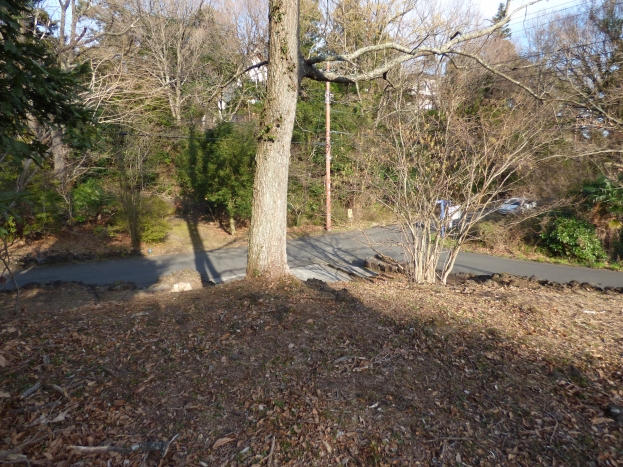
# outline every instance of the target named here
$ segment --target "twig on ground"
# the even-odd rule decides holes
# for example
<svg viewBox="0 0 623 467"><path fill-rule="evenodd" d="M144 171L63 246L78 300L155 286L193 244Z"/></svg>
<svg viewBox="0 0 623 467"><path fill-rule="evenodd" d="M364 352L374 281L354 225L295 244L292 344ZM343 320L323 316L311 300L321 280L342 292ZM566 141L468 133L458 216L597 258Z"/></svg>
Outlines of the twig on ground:
<svg viewBox="0 0 623 467"><path fill-rule="evenodd" d="M447 445L447 440L444 440L443 442L442 449L440 457L441 457L441 467L444 467L445 463L445 457Z"/></svg>
<svg viewBox="0 0 623 467"><path fill-rule="evenodd" d="M168 448L168 444L174 440L178 435L177 435L168 443L163 443L162 441L158 441L145 442L131 446L130 448L126 448L117 446L86 446L70 445L68 448L79 454L89 455L90 454L98 454L110 452L118 452L123 454L127 454L138 451L144 451L147 453L156 451L165 452Z"/></svg>
<svg viewBox="0 0 623 467"><path fill-rule="evenodd" d="M351 452L350 448L346 447L346 449L348 453L355 461L359 466L363 467L364 465L360 459Z"/></svg>
<svg viewBox="0 0 623 467"><path fill-rule="evenodd" d="M40 389L42 383L38 382L37 383L22 393L20 397L24 400L31 396Z"/></svg>
<svg viewBox="0 0 623 467"><path fill-rule="evenodd" d="M30 466L31 464L30 460L23 454L6 453L4 454L0 454L0 461L4 464L10 464L25 463Z"/></svg>
<svg viewBox="0 0 623 467"><path fill-rule="evenodd" d="M557 430L558 426L558 420L554 419L556 423L551 436L550 435L549 444L552 444L553 440Z"/></svg>
<svg viewBox="0 0 623 467"><path fill-rule="evenodd" d="M472 439L473 438L465 437L447 437L445 438L437 438L428 440L420 441L423 443L430 443L442 441L471 441Z"/></svg>
<svg viewBox="0 0 623 467"><path fill-rule="evenodd" d="M41 437L32 439L21 444L12 450L11 452L17 452L22 450L26 447L37 444L45 440L51 436L53 434L57 432L55 430L53 433L49 433L45 434Z"/></svg>
<svg viewBox="0 0 623 467"><path fill-rule="evenodd" d="M20 414L28 412L35 412L41 409L51 407L56 405L56 402L52 402L48 403L34 406L21 408L17 409L12 409L8 411L8 414Z"/></svg>
<svg viewBox="0 0 623 467"><path fill-rule="evenodd" d="M179 434L177 434L170 439L166 444L163 450L162 456L161 460L158 465L159 467L162 465L167 454L170 446L179 436Z"/></svg>
<svg viewBox="0 0 623 467"><path fill-rule="evenodd" d="M114 377L118 379L119 377L117 373L115 371L105 367L101 366L100 368L107 373Z"/></svg>
<svg viewBox="0 0 623 467"><path fill-rule="evenodd" d="M132 448L126 448L114 446L83 446L69 445L69 449L73 450L77 453L86 455L95 454L99 454L111 452L117 452L121 453L126 454L133 452Z"/></svg>
<svg viewBox="0 0 623 467"><path fill-rule="evenodd" d="M44 389L49 389L53 390L62 395L65 399L69 399L69 396L65 389L55 384L43 384Z"/></svg>
<svg viewBox="0 0 623 467"><path fill-rule="evenodd" d="M263 459L262 462L265 460L267 461L267 466L273 465L272 464L272 459L275 443L275 436L273 435L270 452L269 452L268 456Z"/></svg>
<svg viewBox="0 0 623 467"><path fill-rule="evenodd" d="M146 451L144 455L141 463L141 467L147 466L146 465L146 463L150 453L149 451Z"/></svg>
<svg viewBox="0 0 623 467"><path fill-rule="evenodd" d="M40 430L34 438L23 443L9 451L0 453L0 462L4 464L10 464L25 463L29 465L29 467L32 463L36 464L40 462L32 461L24 455L20 453L23 449L31 445L37 444L47 439L52 435L56 433L56 431L46 434L38 438L37 437L41 430Z"/></svg>

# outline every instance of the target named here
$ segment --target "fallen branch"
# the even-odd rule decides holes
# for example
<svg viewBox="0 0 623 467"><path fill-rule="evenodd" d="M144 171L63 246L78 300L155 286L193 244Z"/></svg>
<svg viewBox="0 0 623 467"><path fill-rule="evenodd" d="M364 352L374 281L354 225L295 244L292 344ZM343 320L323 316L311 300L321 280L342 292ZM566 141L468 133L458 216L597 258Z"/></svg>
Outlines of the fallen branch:
<svg viewBox="0 0 623 467"><path fill-rule="evenodd" d="M159 440L151 441L133 445L130 448L117 446L82 446L72 445L68 446L68 449L72 450L76 453L86 455L99 454L111 452L118 452L124 454L129 454L138 451L150 452L159 451L166 454L169 446L179 435L175 435L168 443L163 442Z"/></svg>
<svg viewBox="0 0 623 467"><path fill-rule="evenodd" d="M163 451L161 460L158 466L161 467L162 463L164 462L164 458L165 458L168 452L170 446L179 436L179 434L177 434L174 436L167 442L165 447Z"/></svg>
<svg viewBox="0 0 623 467"><path fill-rule="evenodd" d="M440 457L441 457L442 464L441 462L441 467L444 467L445 463L446 452L447 444L447 440L445 440L444 439L441 453Z"/></svg>
<svg viewBox="0 0 623 467"><path fill-rule="evenodd" d="M113 377L117 379L119 378L118 374L113 370L103 366L100 366L100 369L105 372L109 374Z"/></svg>
<svg viewBox="0 0 623 467"><path fill-rule="evenodd" d="M69 399L69 396L65 389L55 384L45 384L43 385L44 389L47 389L55 391L61 395L66 399Z"/></svg>
<svg viewBox="0 0 623 467"><path fill-rule="evenodd" d="M267 466L270 466L272 463L272 459L275 443L275 436L273 435L270 452L269 452L268 456L261 460L260 463L260 464L264 462L265 461L267 461Z"/></svg>
<svg viewBox="0 0 623 467"><path fill-rule="evenodd" d="M25 463L29 465L34 464L38 464L41 462L28 459L25 455L20 453L23 449L29 446L40 443L56 432L52 433L48 433L38 438L32 439L25 442L14 448L10 451L0 451L0 463L6 464L10 464Z"/></svg>
<svg viewBox="0 0 623 467"><path fill-rule="evenodd" d="M0 462L8 464L25 463L30 464L31 463L27 457L22 454L6 453L0 453Z"/></svg>
<svg viewBox="0 0 623 467"><path fill-rule="evenodd" d="M450 441L471 441L472 439L473 438L465 437L447 437L445 438L435 438L435 439L420 441L423 443L429 443L443 441L443 442Z"/></svg>
<svg viewBox="0 0 623 467"><path fill-rule="evenodd" d="M81 446L71 445L67 447L72 450L76 453L86 455L107 453L110 452L117 452L125 454L133 453L131 452L135 451L131 448L126 448L114 446Z"/></svg>
<svg viewBox="0 0 623 467"><path fill-rule="evenodd" d="M41 384L42 383L38 382L30 388L23 392L20 397L24 400L31 396L38 391L41 387Z"/></svg>
<svg viewBox="0 0 623 467"><path fill-rule="evenodd" d="M346 447L346 449L348 453L355 461L359 466L363 467L364 465L362 461L352 453L349 447Z"/></svg>
<svg viewBox="0 0 623 467"><path fill-rule="evenodd" d="M56 433L56 431L53 431L55 432L45 434L42 436L26 441L15 448L11 451L14 453L18 452L30 446L35 445L47 439L52 435Z"/></svg>

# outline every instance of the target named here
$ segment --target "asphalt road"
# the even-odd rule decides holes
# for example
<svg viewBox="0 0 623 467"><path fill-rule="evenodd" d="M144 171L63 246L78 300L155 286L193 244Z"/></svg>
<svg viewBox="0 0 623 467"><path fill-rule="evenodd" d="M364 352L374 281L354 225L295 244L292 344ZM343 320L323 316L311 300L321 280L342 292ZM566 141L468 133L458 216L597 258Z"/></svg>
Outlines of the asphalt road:
<svg viewBox="0 0 623 467"><path fill-rule="evenodd" d="M109 284L116 281L132 281L142 288L155 284L160 276L176 270L189 269L197 270L202 276L215 282L220 282L243 277L246 269L246 248L226 248L205 252L200 244L195 244L195 252L186 254L140 257L101 262L34 267L16 273L16 280L20 286L30 282L79 281L89 284ZM303 268L316 264L342 264L361 265L366 257L374 255L376 251L395 257L400 257L400 249L394 246L398 237L395 228L375 228L362 232L352 232L309 237L289 241L287 248L290 268ZM623 287L623 273L611 271L514 260L473 253L459 253L453 272L466 272L480 274L505 273L527 277L535 275L539 278L559 282L580 281L603 287L608 286Z"/></svg>

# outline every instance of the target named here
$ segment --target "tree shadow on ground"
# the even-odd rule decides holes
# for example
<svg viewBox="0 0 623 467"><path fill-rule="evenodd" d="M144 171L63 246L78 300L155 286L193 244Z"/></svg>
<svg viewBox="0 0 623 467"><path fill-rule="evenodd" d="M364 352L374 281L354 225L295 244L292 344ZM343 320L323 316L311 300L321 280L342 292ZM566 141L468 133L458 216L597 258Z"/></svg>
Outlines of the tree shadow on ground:
<svg viewBox="0 0 623 467"><path fill-rule="evenodd" d="M3 371L3 391L14 394L41 380L69 387L79 425L72 418L57 425L58 438L90 433L94 447L114 438L114 444L132 444L131 440L170 439L179 434L178 442L168 453L167 462L238 466L267 463L275 465L526 466L613 466L623 460L623 421L606 407L623 396L623 374L619 363L590 361L572 347L567 350L562 336L558 350L547 353L537 328L539 312L501 303L500 310L516 325L532 331L519 340L508 328L491 326L486 320L451 309L447 288L434 286L417 289L406 283L356 283L329 285L317 280L272 283L257 280L236 282L203 290L138 298L124 305L113 298L110 303L59 308L42 314L33 307L7 326L22 335L11 343L11 357ZM25 428L18 397L0 429L0 440L9 439L2 430L38 430L37 426ZM47 451L36 443L23 452L35 458L45 452L58 463L67 460L67 450ZM34 396L30 404L44 404L57 395L52 391ZM598 333L578 325L588 343L599 340ZM465 311L475 306L468 295L455 293ZM142 451L112 460L141 463ZM54 355L55 365L40 365L39 353ZM571 297L567 290L554 292L584 303L586 296ZM537 297L553 292L534 284ZM117 427L111 407L124 417ZM53 303L42 298L41 307ZM154 454L152 465L162 460Z"/></svg>
<svg viewBox="0 0 623 467"><path fill-rule="evenodd" d="M358 231L348 232L342 235L338 234L328 234L317 236L302 237L288 242L288 255L289 263L294 267L302 266L312 263L320 263L345 264L357 266L362 266L366 257L373 256L379 252L398 259L402 259L402 250L396 246L396 238L390 238L396 234L389 229L377 229L382 232L387 232L387 241L372 240L365 235Z"/></svg>
<svg viewBox="0 0 623 467"><path fill-rule="evenodd" d="M187 226L193 249L195 261L195 269L201 276L203 280L207 281L212 280L218 277L218 272L214 267L207 254L198 228L199 216L187 213L182 216Z"/></svg>

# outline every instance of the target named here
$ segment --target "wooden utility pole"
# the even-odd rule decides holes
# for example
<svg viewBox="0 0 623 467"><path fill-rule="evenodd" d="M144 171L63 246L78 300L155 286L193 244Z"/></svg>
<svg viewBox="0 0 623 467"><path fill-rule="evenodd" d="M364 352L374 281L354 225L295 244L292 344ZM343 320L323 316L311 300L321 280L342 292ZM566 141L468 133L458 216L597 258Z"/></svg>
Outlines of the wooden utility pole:
<svg viewBox="0 0 623 467"><path fill-rule="evenodd" d="M331 148L330 125L330 101L331 97L330 92L330 82L326 81L326 86L325 98L326 106L326 182L325 180L326 188L326 231L331 231L332 227L331 216L331 167L330 163L331 159ZM329 62L326 62L326 70L329 71Z"/></svg>

